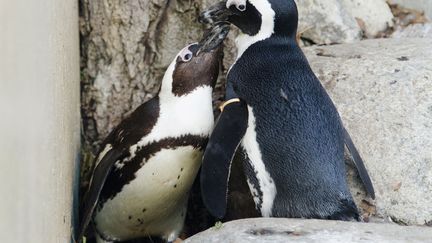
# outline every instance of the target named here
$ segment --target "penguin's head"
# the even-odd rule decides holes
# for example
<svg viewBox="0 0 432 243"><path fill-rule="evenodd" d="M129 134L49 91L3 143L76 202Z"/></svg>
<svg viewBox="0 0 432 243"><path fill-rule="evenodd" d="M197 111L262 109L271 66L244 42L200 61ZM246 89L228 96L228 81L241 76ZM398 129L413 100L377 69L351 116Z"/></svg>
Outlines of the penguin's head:
<svg viewBox="0 0 432 243"><path fill-rule="evenodd" d="M214 5L202 13L199 20L204 23L211 24L222 22L229 22L236 26L245 34L249 36L261 36L261 39L266 37L267 38L273 35L287 37L295 39L298 21L298 14L296 5L294 0L227 0Z"/></svg>
<svg viewBox="0 0 432 243"><path fill-rule="evenodd" d="M222 49L220 46L210 49L206 48L202 49L202 44L194 43L185 47L179 52L171 63L166 71L162 82L161 93L177 97L186 95L198 88L206 86L212 88L214 87L219 73L219 66L222 55Z"/></svg>

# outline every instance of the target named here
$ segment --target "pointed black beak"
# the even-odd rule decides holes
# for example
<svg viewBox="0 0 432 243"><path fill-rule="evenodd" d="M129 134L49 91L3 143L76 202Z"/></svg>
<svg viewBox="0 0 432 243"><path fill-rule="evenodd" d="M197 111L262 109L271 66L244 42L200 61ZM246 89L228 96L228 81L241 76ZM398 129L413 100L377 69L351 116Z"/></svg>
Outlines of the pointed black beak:
<svg viewBox="0 0 432 243"><path fill-rule="evenodd" d="M208 25L212 25L216 24L220 22L227 22L229 18L233 13L230 9L226 8L226 1L222 1L208 8L207 10L203 11L199 17L198 21L201 23Z"/></svg>
<svg viewBox="0 0 432 243"><path fill-rule="evenodd" d="M212 28L205 33L203 38L202 39L199 43L200 48L199 49L197 53L197 54L202 51L204 52L208 52L216 48L220 45L221 45L224 40L228 34L230 29L230 24L227 22L220 22L211 27Z"/></svg>
<svg viewBox="0 0 432 243"><path fill-rule="evenodd" d="M198 21L201 23L205 24L211 28L205 33L203 38L200 42L200 48L198 52L203 51L209 51L214 49L220 45L229 33L230 28L229 17L232 16L232 11L226 8L226 1L222 1L212 6L205 11L200 14Z"/></svg>

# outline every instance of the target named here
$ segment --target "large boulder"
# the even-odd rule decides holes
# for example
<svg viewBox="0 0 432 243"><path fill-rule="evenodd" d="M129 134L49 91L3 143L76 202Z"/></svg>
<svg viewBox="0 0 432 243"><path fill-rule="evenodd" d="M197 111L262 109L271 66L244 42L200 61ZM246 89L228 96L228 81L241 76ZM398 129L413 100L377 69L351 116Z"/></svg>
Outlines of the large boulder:
<svg viewBox="0 0 432 243"><path fill-rule="evenodd" d="M358 22L361 27L364 31L366 36L373 37L379 34L380 32L385 30L389 27L393 26L393 15L388 4L387 4L385 0L342 0L341 2L351 16L353 16Z"/></svg>
<svg viewBox="0 0 432 243"><path fill-rule="evenodd" d="M361 39L361 30L356 21L346 10L341 4L339 0L330 0L326 1L314 0L296 0L299 13L299 30L302 36L303 37L319 44L346 43L355 41Z"/></svg>
<svg viewBox="0 0 432 243"><path fill-rule="evenodd" d="M405 227L392 224L359 223L353 222L312 220L296 219L270 218L255 218L228 222L218 227L214 227L189 238L184 241L184 243L219 242L246 243L254 242L261 243L287 242L320 243L325 242L340 243L349 242L353 243L360 242L375 242L379 243L406 242L411 242L415 243L428 242L432 239L432 228L422 227L417 226Z"/></svg>
<svg viewBox="0 0 432 243"><path fill-rule="evenodd" d="M296 0L299 13L299 31L302 37L318 44L350 43L361 39L364 33L368 36L376 36L379 32L384 30L393 25L393 16L385 0L330 0L326 1L314 0Z"/></svg>
<svg viewBox="0 0 432 243"><path fill-rule="evenodd" d="M402 224L419 224L432 223L432 68L432 39L386 39L368 40L357 43L328 46L316 46L303 49L313 69L329 93L337 107L345 124L366 164L376 189L376 211L379 216L388 217ZM357 184L353 191L361 191Z"/></svg>

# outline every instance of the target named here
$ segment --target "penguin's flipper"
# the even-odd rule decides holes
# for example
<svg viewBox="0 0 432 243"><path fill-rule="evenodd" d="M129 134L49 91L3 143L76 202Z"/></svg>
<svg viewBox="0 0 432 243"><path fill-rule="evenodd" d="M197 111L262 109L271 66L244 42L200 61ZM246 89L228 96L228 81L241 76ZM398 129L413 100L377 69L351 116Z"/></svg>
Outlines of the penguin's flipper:
<svg viewBox="0 0 432 243"><path fill-rule="evenodd" d="M248 115L247 107L245 102L241 101L235 103L231 103L225 107L219 117L215 127L211 135L204 154L200 178L201 182L201 192L203 201L206 207L213 216L219 219L223 218L226 212L228 186L231 164L237 149L247 129Z"/></svg>
<svg viewBox="0 0 432 243"><path fill-rule="evenodd" d="M352 157L359 174L362 181L365 186L366 190L370 196L374 199L375 199L375 195L374 188L369 175L367 171L363 161L356 148L349 134L345 128L343 128L344 132L344 138L345 144L347 147Z"/></svg>
<svg viewBox="0 0 432 243"><path fill-rule="evenodd" d="M93 173L89 189L84 199L83 213L80 220L80 224L77 236L77 241L80 243L92 218L94 210L98 202L99 197L106 180L115 162L120 158L122 154L119 150L111 149L104 155L100 161L96 166Z"/></svg>

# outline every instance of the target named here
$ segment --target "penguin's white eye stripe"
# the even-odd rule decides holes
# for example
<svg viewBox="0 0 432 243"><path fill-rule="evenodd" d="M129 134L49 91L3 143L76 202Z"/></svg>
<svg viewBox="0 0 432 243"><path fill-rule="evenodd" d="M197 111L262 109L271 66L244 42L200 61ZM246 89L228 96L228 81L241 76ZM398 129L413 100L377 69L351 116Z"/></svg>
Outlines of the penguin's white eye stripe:
<svg viewBox="0 0 432 243"><path fill-rule="evenodd" d="M246 0L228 0L226 4L226 7L229 8L233 5L235 5L238 10L241 11L245 11L246 9Z"/></svg>

